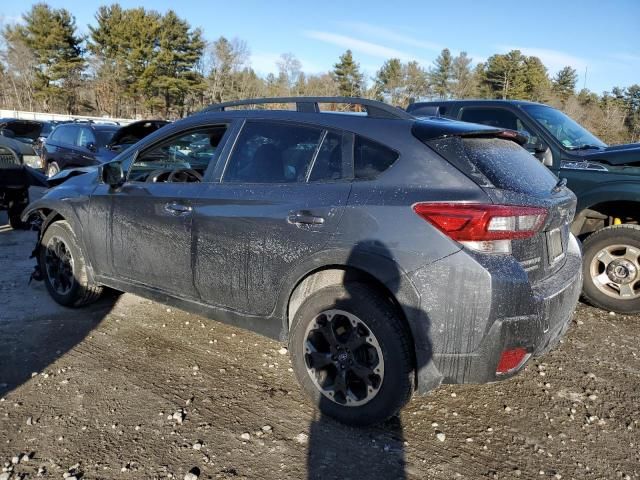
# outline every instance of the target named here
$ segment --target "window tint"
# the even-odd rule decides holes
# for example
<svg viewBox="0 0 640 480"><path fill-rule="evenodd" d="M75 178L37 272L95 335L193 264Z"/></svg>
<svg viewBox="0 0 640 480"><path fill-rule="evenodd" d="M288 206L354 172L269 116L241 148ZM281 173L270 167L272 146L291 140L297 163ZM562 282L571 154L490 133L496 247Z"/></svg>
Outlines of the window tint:
<svg viewBox="0 0 640 480"><path fill-rule="evenodd" d="M76 140L77 132L77 128L70 126L62 126L57 128L55 138L59 143L70 145L74 145Z"/></svg>
<svg viewBox="0 0 640 480"><path fill-rule="evenodd" d="M221 148L221 141L226 130L226 124L195 130L171 139L159 145L141 153L136 159L131 168L129 176L129 181L160 182L194 182L201 181L204 174L210 163L216 161Z"/></svg>
<svg viewBox="0 0 640 480"><path fill-rule="evenodd" d="M468 107L463 109L461 117L462 121L487 125L499 128L509 129L523 133L529 138L526 147L535 145L538 141L537 137L532 134L524 125L520 119L512 112L508 110L499 108L498 109L486 108L470 108Z"/></svg>
<svg viewBox="0 0 640 480"><path fill-rule="evenodd" d="M354 171L356 179L372 179L389 168L395 162L398 157L397 153L389 148L376 142L369 140L359 136L356 136L354 147Z"/></svg>
<svg viewBox="0 0 640 480"><path fill-rule="evenodd" d="M228 182L261 183L281 183L302 182L306 180L307 172L315 155L322 137L323 131L318 128L280 123L247 122L243 128L240 134L224 175L223 181Z"/></svg>
<svg viewBox="0 0 640 480"><path fill-rule="evenodd" d="M80 128L76 144L77 146L86 147L90 143L95 144L95 137L92 131L88 128Z"/></svg>
<svg viewBox="0 0 640 480"><path fill-rule="evenodd" d="M317 155L308 181L333 181L343 178L342 135L334 132L327 132Z"/></svg>
<svg viewBox="0 0 640 480"><path fill-rule="evenodd" d="M117 128L110 129L103 129L95 130L95 134L96 138L95 142L98 147L105 147L110 144L111 141L117 130Z"/></svg>

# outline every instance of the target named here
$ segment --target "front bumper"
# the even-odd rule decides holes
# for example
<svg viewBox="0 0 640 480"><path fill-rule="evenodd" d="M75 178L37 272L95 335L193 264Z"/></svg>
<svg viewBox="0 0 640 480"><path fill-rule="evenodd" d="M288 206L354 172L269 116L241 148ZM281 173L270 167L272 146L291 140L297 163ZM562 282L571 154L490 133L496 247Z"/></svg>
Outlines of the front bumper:
<svg viewBox="0 0 640 480"><path fill-rule="evenodd" d="M517 266L510 268L483 265L480 269L467 261L464 267L465 260L445 259L449 268L449 283L440 281L441 286L424 291L422 307L427 311L431 358L427 361L418 359L418 392L424 393L434 386L434 371L438 372L440 383L484 383L510 378L524 367L526 360L521 365L505 374L496 374L500 358L505 349L524 348L528 354L527 358L539 356L553 348L568 328L582 288L581 254L576 239L571 239L564 266L552 276L538 283L532 288ZM418 274L412 280L426 286L425 279ZM437 299L445 300L445 294L449 298L444 308ZM445 292L438 294L440 288Z"/></svg>

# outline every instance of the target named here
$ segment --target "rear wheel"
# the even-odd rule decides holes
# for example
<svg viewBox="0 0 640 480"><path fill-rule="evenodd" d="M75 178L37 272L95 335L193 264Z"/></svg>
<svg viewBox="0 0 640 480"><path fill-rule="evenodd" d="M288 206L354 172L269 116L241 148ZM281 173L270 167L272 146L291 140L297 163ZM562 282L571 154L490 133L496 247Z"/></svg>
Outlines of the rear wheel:
<svg viewBox="0 0 640 480"><path fill-rule="evenodd" d="M413 391L414 366L410 336L396 308L376 292L361 283L349 283L343 286L330 286L317 291L306 299L295 314L290 339L290 350L295 373L302 386L323 413L347 424L362 426L378 423L395 415L409 400Z"/></svg>
<svg viewBox="0 0 640 480"><path fill-rule="evenodd" d="M87 274L85 260L72 229L66 221L58 221L49 226L42 237L39 252L39 263L47 290L55 301L63 306L76 307L91 303L99 299L102 293L102 287L90 281Z"/></svg>
<svg viewBox="0 0 640 480"><path fill-rule="evenodd" d="M583 244L583 266L584 280L583 293L586 300L593 305L605 309L622 313L640 313L640 225L615 225L597 231L588 237Z"/></svg>

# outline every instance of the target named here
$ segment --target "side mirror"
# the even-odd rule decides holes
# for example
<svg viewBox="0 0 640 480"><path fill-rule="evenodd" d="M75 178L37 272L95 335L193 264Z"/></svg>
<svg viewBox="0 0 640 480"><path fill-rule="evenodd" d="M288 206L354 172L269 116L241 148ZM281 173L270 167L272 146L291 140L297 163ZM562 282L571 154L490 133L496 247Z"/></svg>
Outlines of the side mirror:
<svg viewBox="0 0 640 480"><path fill-rule="evenodd" d="M109 185L111 188L116 189L123 185L125 181L125 175L120 162L111 162L103 165L102 168L101 177L104 183Z"/></svg>

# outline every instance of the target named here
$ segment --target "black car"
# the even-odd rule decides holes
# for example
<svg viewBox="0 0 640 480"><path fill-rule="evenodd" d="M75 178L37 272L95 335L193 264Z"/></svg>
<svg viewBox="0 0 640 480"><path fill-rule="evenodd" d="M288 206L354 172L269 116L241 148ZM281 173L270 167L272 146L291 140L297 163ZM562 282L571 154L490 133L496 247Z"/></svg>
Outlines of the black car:
<svg viewBox="0 0 640 480"><path fill-rule="evenodd" d="M40 274L54 300L74 308L96 300L105 286L169 303L287 341L297 379L323 412L347 423L362 425L378 422L398 412L415 390L423 394L443 383L491 382L513 376L531 359L553 348L567 329L581 288L581 258L577 241L569 231L575 207L575 195L518 144L525 139L503 129L439 119L422 120L390 105L365 99L301 97L239 101L214 106L153 133L102 166L65 171L53 179L61 184L30 205L24 217L39 216L40 236L36 252ZM358 104L368 115L336 114L319 110L326 103ZM297 110L231 109L255 104L294 104Z"/></svg>
<svg viewBox="0 0 640 480"><path fill-rule="evenodd" d="M526 149L561 178L565 179L569 188L578 196L576 217L571 227L573 233L583 242L584 254L583 268L584 280L584 297L592 304L610 311L626 313L640 313L640 144L633 144L609 146L562 112L549 106L532 102L509 100L460 100L452 101L421 102L410 105L407 110L416 115L432 115L519 131L527 137Z"/></svg>
<svg viewBox="0 0 640 480"><path fill-rule="evenodd" d="M112 159L123 149L150 134L168 123L162 120L141 120L122 127L116 124L85 122L76 122L61 124L54 129L44 143L43 150L43 166L48 176L52 177L62 170L74 167L81 167L101 164Z"/></svg>
<svg viewBox="0 0 640 480"><path fill-rule="evenodd" d="M0 136L9 138L20 143L14 144L13 148L18 150L21 156L23 164L37 169L41 168L41 161L38 151L39 140L43 132L49 128L50 124L49 122L30 120L8 118L0 119Z"/></svg>

